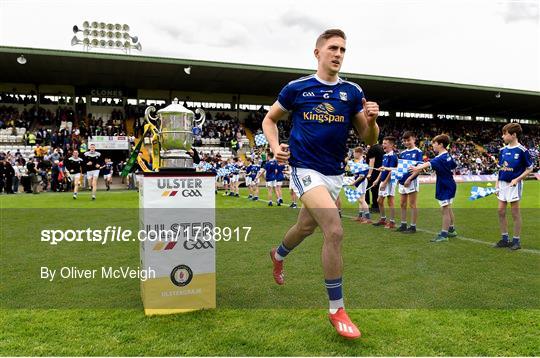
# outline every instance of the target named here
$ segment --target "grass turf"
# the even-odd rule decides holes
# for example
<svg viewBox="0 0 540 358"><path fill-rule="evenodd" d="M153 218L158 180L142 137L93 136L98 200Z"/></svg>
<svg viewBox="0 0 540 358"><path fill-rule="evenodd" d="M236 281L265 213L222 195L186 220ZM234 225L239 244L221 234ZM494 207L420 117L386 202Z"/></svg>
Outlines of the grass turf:
<svg viewBox="0 0 540 358"><path fill-rule="evenodd" d="M433 197L434 185L422 185L418 205L421 209L418 226L425 231L409 236L359 224L344 217L345 299L351 316L364 333L361 340L350 342L337 337L326 320L326 299L319 259L322 236L318 231L289 256L286 263L287 283L284 287L274 286L269 270L268 249L278 243L289 224L294 222L296 209L272 207L238 198L217 196L219 226L253 226L247 242L220 242L217 249L218 309L163 317L144 317L140 301L137 280L115 281L113 286L102 281L67 280L51 283L39 279L39 266L43 264L91 267L109 264L137 266L138 243L117 243L98 247L93 244L47 246L36 239L40 229L48 227L123 225L136 228L138 198L135 192L100 192L95 202L84 192L76 202L67 194L0 196L2 209L1 274L0 354L5 355L525 355L539 355L540 289L540 243L538 217L540 182L526 182L523 206L523 251L494 250L485 244L498 240L497 201L492 197L472 202L466 201L472 184L459 184L455 205L457 230L462 238L440 245L426 243L440 227L440 215ZM356 214L354 206L342 198L347 216Z"/></svg>

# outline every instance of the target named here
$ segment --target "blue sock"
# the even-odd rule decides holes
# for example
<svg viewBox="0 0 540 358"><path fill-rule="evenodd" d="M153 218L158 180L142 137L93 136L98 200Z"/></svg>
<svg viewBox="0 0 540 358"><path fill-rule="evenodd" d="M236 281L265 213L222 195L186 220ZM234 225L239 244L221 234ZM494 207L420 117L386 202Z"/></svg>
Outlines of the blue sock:
<svg viewBox="0 0 540 358"><path fill-rule="evenodd" d="M341 277L337 279L325 280L325 284L329 297L330 313L335 314L340 307L344 307L342 288L342 279Z"/></svg>
<svg viewBox="0 0 540 358"><path fill-rule="evenodd" d="M502 238L502 241L507 242L508 242L509 238L509 237L508 233L503 233L501 234Z"/></svg>
<svg viewBox="0 0 540 358"><path fill-rule="evenodd" d="M448 231L441 230L443 231L440 232L440 236L445 238L448 237Z"/></svg>
<svg viewBox="0 0 540 358"><path fill-rule="evenodd" d="M277 248L275 257L278 261L282 261L290 252L293 249L288 249L282 242L278 248Z"/></svg>
<svg viewBox="0 0 540 358"><path fill-rule="evenodd" d="M519 237L515 237L514 235L512 242L514 244L520 244L520 239Z"/></svg>
<svg viewBox="0 0 540 358"><path fill-rule="evenodd" d="M455 229L453 225L450 225L449 228L449 230L447 231L451 232L455 231Z"/></svg>
<svg viewBox="0 0 540 358"><path fill-rule="evenodd" d="M370 219L370 212L368 211L364 213L364 217L367 219Z"/></svg>

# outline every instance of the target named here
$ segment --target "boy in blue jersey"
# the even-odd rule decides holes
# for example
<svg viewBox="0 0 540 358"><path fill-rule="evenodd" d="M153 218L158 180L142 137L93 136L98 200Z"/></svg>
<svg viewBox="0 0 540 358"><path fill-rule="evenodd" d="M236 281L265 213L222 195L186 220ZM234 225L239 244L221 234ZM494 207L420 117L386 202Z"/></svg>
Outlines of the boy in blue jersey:
<svg viewBox="0 0 540 358"><path fill-rule="evenodd" d="M415 173L405 173L398 181L398 191L400 195L401 221L401 225L396 231L409 234L416 233L416 225L418 214L416 203L417 203L417 196L419 189L419 182L417 177L419 172ZM411 131L406 131L402 136L402 141L406 149L399 154L399 159L409 160L419 162L415 164L420 164L423 160L423 154L421 150L416 147L416 135ZM409 207L411 211L411 223L409 227L407 227L407 207Z"/></svg>
<svg viewBox="0 0 540 358"><path fill-rule="evenodd" d="M376 226L383 226L387 229L395 229L395 215L394 200L396 184L396 180L392 180L391 169L397 167L398 162L398 158L394 151L396 139L392 136L383 137L383 142L382 146L385 153L383 157L382 166L379 170L381 170L376 180L374 181L373 186L375 186L380 183L377 202L380 210L380 220L372 225ZM386 217L384 203L386 197L389 209L389 221Z"/></svg>
<svg viewBox="0 0 540 358"><path fill-rule="evenodd" d="M451 206L456 192L456 185L452 172L457 166L451 155L446 150L450 143L450 138L444 133L433 138L432 143L433 149L438 155L428 162L420 165L408 167L411 173L419 173L423 170L430 167L436 172L436 192L435 196L438 201L442 209L442 229L438 236L431 240L431 242L441 242L448 241L448 237L456 237L457 233L454 226L455 222L453 211Z"/></svg>
<svg viewBox="0 0 540 358"><path fill-rule="evenodd" d="M259 172L257 178L263 174L265 174L265 178L268 195L268 206L273 206L273 191L275 186L275 182L277 167L277 162L274 158L274 153L268 153L268 159L264 165Z"/></svg>
<svg viewBox="0 0 540 358"><path fill-rule="evenodd" d="M284 179L284 173L285 165L281 163L277 163L276 167L275 184L275 189L277 200L277 204L279 207L283 203L282 194L282 186Z"/></svg>
<svg viewBox="0 0 540 358"><path fill-rule="evenodd" d="M499 203L498 208L498 212L501 234L501 240L495 244L494 248L509 248L513 250L521 249L520 236L522 222L519 203L522 195L523 185L523 179L527 177L533 170L533 163L529 151L519 143L518 138L523 131L519 123L509 123L502 128L502 138L506 146L501 149L499 155L499 172L496 187L499 191L498 196ZM507 203L510 203L514 225L514 230L512 242L509 241L508 226L506 215L506 211Z"/></svg>
<svg viewBox="0 0 540 358"><path fill-rule="evenodd" d="M229 196L230 190L231 175L230 172L223 176L223 184L225 191L223 195L224 196ZM222 168L228 171L230 170L230 166L229 162L232 161L229 158L228 162L227 160L224 160L222 163Z"/></svg>
<svg viewBox="0 0 540 358"><path fill-rule="evenodd" d="M260 169L259 165L255 163L255 161L248 157L248 165L246 168L246 185L249 189L249 195L248 199L256 201L258 200L258 185L259 181L257 175Z"/></svg>
<svg viewBox="0 0 540 358"><path fill-rule="evenodd" d="M372 224L368 205L365 198L368 183L367 176L369 169L367 169L354 174L354 181L351 185L355 186L360 193L360 196L358 200L359 204L359 208L358 217L353 220L357 221L362 224ZM353 158L350 162L364 164L364 150L360 147L356 147L353 152ZM349 167L350 167L352 163L349 163Z"/></svg>
<svg viewBox="0 0 540 358"><path fill-rule="evenodd" d="M101 168L103 176L105 181L106 187L106 191L110 191L110 185L112 184L113 164L110 158L105 158L105 162L103 167Z"/></svg>
<svg viewBox="0 0 540 358"><path fill-rule="evenodd" d="M377 103L366 101L363 91L357 84L343 80L338 75L345 52L345 34L340 30L327 30L317 38L314 54L318 62L317 73L288 83L281 91L276 102L272 106L262 122L262 127L270 147L278 162L288 162L291 167L293 186L303 205L299 212L297 222L287 232L280 246L270 251L275 282L280 285L284 284L283 261L287 255L319 226L323 234L322 262L326 287L329 299L329 319L339 335L352 339L360 337L360 331L351 321L344 309L342 286L342 275L343 271L341 250L343 235L343 229L336 204L336 200L342 188L344 166L343 159L347 152L346 144L349 130L354 127L367 144L373 144L377 139L379 131L376 121L379 110ZM289 144L280 144L277 122L291 111L292 128L289 139Z"/></svg>
<svg viewBox="0 0 540 358"><path fill-rule="evenodd" d="M297 208L298 206L297 204L298 198L294 190L293 189L293 183L291 170L289 165L286 165L284 172L289 181L289 191L291 198L291 204L288 206L291 208Z"/></svg>

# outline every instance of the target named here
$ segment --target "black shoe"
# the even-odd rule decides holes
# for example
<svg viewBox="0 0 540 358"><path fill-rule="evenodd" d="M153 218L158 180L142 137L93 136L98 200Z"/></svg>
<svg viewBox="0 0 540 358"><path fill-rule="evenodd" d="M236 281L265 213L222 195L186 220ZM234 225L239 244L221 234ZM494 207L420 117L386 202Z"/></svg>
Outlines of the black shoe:
<svg viewBox="0 0 540 358"><path fill-rule="evenodd" d="M517 250L521 249L521 247L520 243L512 243L514 244L510 244L509 247L510 250Z"/></svg>
<svg viewBox="0 0 540 358"><path fill-rule="evenodd" d="M495 248L508 248L512 246L512 245L509 241L505 241L501 239L502 240L498 241L495 245L492 246Z"/></svg>
<svg viewBox="0 0 540 358"><path fill-rule="evenodd" d="M273 204L274 203L270 202L269 201L268 206L273 206Z"/></svg>
<svg viewBox="0 0 540 358"><path fill-rule="evenodd" d="M399 227L394 231L399 232L403 232L407 231L407 226L405 225L400 225L400 227Z"/></svg>
<svg viewBox="0 0 540 358"><path fill-rule="evenodd" d="M93 196L91 200L96 200L96 197Z"/></svg>
<svg viewBox="0 0 540 358"><path fill-rule="evenodd" d="M412 234L416 233L416 226L410 226L404 231L402 232L405 234Z"/></svg>
<svg viewBox="0 0 540 358"><path fill-rule="evenodd" d="M277 206L281 206L281 202L278 201L277 204Z"/></svg>
<svg viewBox="0 0 540 358"><path fill-rule="evenodd" d="M233 196L238 197L239 197L239 194L238 193Z"/></svg>

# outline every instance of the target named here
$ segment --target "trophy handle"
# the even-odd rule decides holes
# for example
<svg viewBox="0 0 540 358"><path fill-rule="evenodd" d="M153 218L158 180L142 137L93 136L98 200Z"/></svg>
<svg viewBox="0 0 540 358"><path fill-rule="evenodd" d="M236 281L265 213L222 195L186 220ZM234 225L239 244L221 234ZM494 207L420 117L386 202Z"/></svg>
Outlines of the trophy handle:
<svg viewBox="0 0 540 358"><path fill-rule="evenodd" d="M205 111L199 108L195 110L196 115L197 114L200 114L200 118L197 120L195 120L197 127L198 127L202 129L202 127L205 121Z"/></svg>
<svg viewBox="0 0 540 358"><path fill-rule="evenodd" d="M145 119L148 123L153 124L155 124L151 122L154 121L156 126L158 126L159 122L159 117L153 117L149 114L156 111L156 108L153 106L149 106L145 111ZM158 128L159 131L160 127L160 125Z"/></svg>

